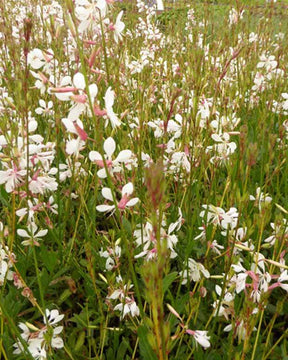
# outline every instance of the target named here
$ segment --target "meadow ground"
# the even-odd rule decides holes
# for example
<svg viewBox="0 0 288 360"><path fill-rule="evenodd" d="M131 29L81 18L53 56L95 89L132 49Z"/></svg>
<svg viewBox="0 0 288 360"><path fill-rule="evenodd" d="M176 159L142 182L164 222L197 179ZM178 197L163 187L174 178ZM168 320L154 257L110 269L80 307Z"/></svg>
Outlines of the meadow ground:
<svg viewBox="0 0 288 360"><path fill-rule="evenodd" d="M287 74L288 52L288 2L255 0L166 2L164 11L160 12L142 2L102 0L7 0L0 4L0 267L0 359L77 360L158 360L174 359L287 360L288 284L288 163L288 91Z"/></svg>

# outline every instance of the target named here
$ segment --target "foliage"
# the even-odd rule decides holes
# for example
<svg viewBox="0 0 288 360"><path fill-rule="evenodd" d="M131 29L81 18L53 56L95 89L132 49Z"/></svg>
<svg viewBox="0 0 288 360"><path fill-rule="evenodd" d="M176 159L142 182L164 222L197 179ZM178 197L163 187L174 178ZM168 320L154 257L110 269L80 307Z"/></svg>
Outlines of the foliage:
<svg viewBox="0 0 288 360"><path fill-rule="evenodd" d="M288 153L287 27L285 2L196 2L187 7L171 6L162 12L141 2L83 1L6 1L1 3L0 44L0 255L0 359L150 359L287 359L287 306L288 280L287 249Z"/></svg>

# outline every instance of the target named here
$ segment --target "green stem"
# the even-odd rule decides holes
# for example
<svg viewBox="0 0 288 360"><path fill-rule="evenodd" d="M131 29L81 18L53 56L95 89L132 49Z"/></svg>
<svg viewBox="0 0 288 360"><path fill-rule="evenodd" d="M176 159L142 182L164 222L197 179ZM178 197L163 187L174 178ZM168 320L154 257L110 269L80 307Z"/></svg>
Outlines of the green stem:
<svg viewBox="0 0 288 360"><path fill-rule="evenodd" d="M40 297L42 308L45 309L45 305L41 282L39 270L37 257L36 254L35 246L33 243L32 248L33 255L35 268L37 280L39 288ZM46 318L46 314L39 306L38 308L43 316ZM31 240L34 241L34 239Z"/></svg>
<svg viewBox="0 0 288 360"><path fill-rule="evenodd" d="M70 351L67 347L68 346L64 346L64 349L67 354L71 360L74 360L74 358Z"/></svg>
<svg viewBox="0 0 288 360"><path fill-rule="evenodd" d="M263 321L264 309L261 310L259 325L258 323L258 328L256 338L254 344L251 360L255 360L254 359L256 352L258 342L261 329L262 321Z"/></svg>
<svg viewBox="0 0 288 360"><path fill-rule="evenodd" d="M269 359L270 354L271 354L276 347L288 334L288 329L286 329L286 330L281 336L275 343L268 353L266 355L263 360L265 360Z"/></svg>
<svg viewBox="0 0 288 360"><path fill-rule="evenodd" d="M99 8L100 23L101 31L102 44L104 53L104 59L106 71L108 82L110 85L110 76L108 62L107 51L105 39L103 24L102 19L101 12Z"/></svg>

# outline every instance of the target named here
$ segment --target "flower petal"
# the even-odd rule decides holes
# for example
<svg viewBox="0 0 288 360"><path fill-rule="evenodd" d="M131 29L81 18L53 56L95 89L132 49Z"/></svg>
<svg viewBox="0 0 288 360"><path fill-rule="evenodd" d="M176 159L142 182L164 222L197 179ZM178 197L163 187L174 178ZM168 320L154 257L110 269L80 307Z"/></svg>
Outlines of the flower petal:
<svg viewBox="0 0 288 360"><path fill-rule="evenodd" d="M98 88L96 84L93 84L89 85L89 92L92 103L98 92Z"/></svg>
<svg viewBox="0 0 288 360"><path fill-rule="evenodd" d="M30 235L26 232L28 231L21 229L19 229L18 228L17 233L20 237L25 237L30 238Z"/></svg>
<svg viewBox="0 0 288 360"><path fill-rule="evenodd" d="M103 147L105 152L108 156L110 158L115 151L116 147L116 144L112 137L109 137L109 138L105 140L104 145Z"/></svg>
<svg viewBox="0 0 288 360"><path fill-rule="evenodd" d="M103 197L108 200L113 201L113 197L112 192L110 188L104 187L101 192Z"/></svg>
<svg viewBox="0 0 288 360"><path fill-rule="evenodd" d="M65 126L67 131L72 133L77 134L77 133L72 120L67 118L62 118L62 120L61 120L64 125Z"/></svg>
<svg viewBox="0 0 288 360"><path fill-rule="evenodd" d="M81 103L76 103L76 104L72 106L67 117L73 121L76 121L78 119L85 109L85 104Z"/></svg>
<svg viewBox="0 0 288 360"><path fill-rule="evenodd" d="M73 82L74 86L78 88L79 89L84 90L85 88L85 79L83 74L79 72L75 74L73 78Z"/></svg>
<svg viewBox="0 0 288 360"><path fill-rule="evenodd" d="M102 157L100 153L96 151L91 151L89 154L89 159L93 162L98 161L102 161Z"/></svg>
<svg viewBox="0 0 288 360"><path fill-rule="evenodd" d="M125 193L127 195L131 195L133 193L134 189L133 184L131 182L127 183L127 184L123 186L122 191L122 195L124 198Z"/></svg>
<svg viewBox="0 0 288 360"><path fill-rule="evenodd" d="M112 87L109 87L106 92L105 95L104 99L105 103L106 110L107 108L111 108L113 106L114 102L115 93L114 92L111 88Z"/></svg>
<svg viewBox="0 0 288 360"><path fill-rule="evenodd" d="M35 237L39 238L44 236L48 233L48 229L44 229L46 230L41 230L33 237Z"/></svg>
<svg viewBox="0 0 288 360"><path fill-rule="evenodd" d="M130 159L132 155L132 152L129 150L122 150L118 155L115 160L117 162L124 162Z"/></svg>
<svg viewBox="0 0 288 360"><path fill-rule="evenodd" d="M110 205L98 205L97 207L96 205L96 210L100 212L107 212L112 210L116 207L114 205L108 206Z"/></svg>
<svg viewBox="0 0 288 360"><path fill-rule="evenodd" d="M138 203L139 199L140 198L132 198L131 200L127 202L126 206L130 207L136 205Z"/></svg>
<svg viewBox="0 0 288 360"><path fill-rule="evenodd" d="M57 337L56 338L52 338L51 344L53 348L59 349L64 347L64 343L62 339L63 338Z"/></svg>
<svg viewBox="0 0 288 360"><path fill-rule="evenodd" d="M97 173L97 176L101 179L107 178L107 174L105 168L100 169Z"/></svg>

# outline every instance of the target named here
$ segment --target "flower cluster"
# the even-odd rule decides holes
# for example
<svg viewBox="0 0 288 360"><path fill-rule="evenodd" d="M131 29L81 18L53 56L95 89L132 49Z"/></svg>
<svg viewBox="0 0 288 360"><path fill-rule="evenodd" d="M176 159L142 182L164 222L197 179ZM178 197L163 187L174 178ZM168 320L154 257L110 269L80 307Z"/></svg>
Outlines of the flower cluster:
<svg viewBox="0 0 288 360"><path fill-rule="evenodd" d="M276 0L263 9L251 7L253 16L261 10L261 17L252 20L240 3L223 13L221 31L214 24L214 5L203 13L189 4L184 14L164 9L163 0L152 0L123 3L119 0L78 0L68 1L46 0L35 5L24 0L6 0L1 7L3 19L0 25L0 134L0 203L0 272L1 302L1 355L11 358L11 338L15 339L14 355L42 360L53 358L55 349L61 358L120 358L152 356L153 351L159 359L186 357L190 358L213 357L216 350L221 355L231 349L231 358L252 357L270 358L270 346L279 329L274 334L274 324L285 312L283 293L288 294L288 273L287 166L288 130L287 47L283 20L275 29ZM222 349L216 344L209 356L215 327L226 342ZM35 314L33 318L7 330L12 337L6 335L7 324L18 323L17 317ZM68 319L65 332L61 323L63 319L56 307L64 309ZM263 326L267 340L261 344ZM39 313L43 315L43 322L36 320ZM263 353L256 356L257 346Z"/></svg>
<svg viewBox="0 0 288 360"><path fill-rule="evenodd" d="M14 354L20 354L26 351L26 347L30 353L35 359L40 359L45 360L48 358L49 350L50 348L55 349L60 349L64 347L64 344L60 334L63 330L63 326L56 325L64 318L64 314L60 315L57 309L51 310L46 309L45 314L43 318L43 323L42 327L38 328L33 325L29 323L20 323L19 327L22 331L21 335L22 341L19 340L18 342L14 344ZM27 345L24 348L23 342Z"/></svg>

